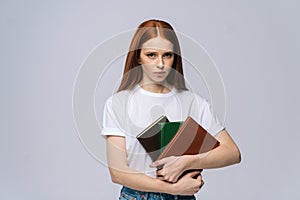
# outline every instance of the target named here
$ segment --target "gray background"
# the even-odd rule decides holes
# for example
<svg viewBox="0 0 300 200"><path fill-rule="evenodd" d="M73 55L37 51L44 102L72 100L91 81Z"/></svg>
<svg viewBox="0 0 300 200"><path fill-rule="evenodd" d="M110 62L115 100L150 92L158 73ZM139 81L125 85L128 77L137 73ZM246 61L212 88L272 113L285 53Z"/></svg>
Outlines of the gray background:
<svg viewBox="0 0 300 200"><path fill-rule="evenodd" d="M94 159L81 144L75 128L72 111L72 97L73 85L80 66L91 50L102 41L120 32L134 28L142 21L152 18L162 19L170 22L175 29L188 35L204 46L217 65L225 84L227 100L226 127L241 149L243 159L241 164L220 169L208 170L203 174L207 185L196 195L201 199L299 199L299 172L300 164L297 145L300 138L298 134L300 96L297 88L300 69L299 55L300 49L299 4L297 0L277 1L258 0L246 1L168 1L60 1L22 1L9 0L0 2L0 48L1 128L0 151L0 199L92 199L117 199L120 186L112 184L106 167Z"/></svg>

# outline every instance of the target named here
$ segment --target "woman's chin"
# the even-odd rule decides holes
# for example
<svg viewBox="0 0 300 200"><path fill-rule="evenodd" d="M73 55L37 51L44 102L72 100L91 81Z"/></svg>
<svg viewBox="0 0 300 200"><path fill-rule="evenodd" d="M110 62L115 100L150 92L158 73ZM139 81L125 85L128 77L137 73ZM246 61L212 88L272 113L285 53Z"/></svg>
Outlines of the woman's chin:
<svg viewBox="0 0 300 200"><path fill-rule="evenodd" d="M157 77L153 77L152 80L155 82L159 83L166 82L166 77L164 76L159 76L161 77L155 76Z"/></svg>
<svg viewBox="0 0 300 200"><path fill-rule="evenodd" d="M166 83L166 79L157 79L155 80L152 81L156 84L159 84L164 85Z"/></svg>

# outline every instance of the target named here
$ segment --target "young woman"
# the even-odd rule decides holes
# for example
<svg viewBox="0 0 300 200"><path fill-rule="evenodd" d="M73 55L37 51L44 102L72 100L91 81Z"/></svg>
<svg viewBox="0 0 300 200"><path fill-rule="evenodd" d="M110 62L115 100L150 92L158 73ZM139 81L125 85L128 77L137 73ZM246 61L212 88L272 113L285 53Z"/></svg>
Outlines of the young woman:
<svg viewBox="0 0 300 200"><path fill-rule="evenodd" d="M195 199L194 194L198 192L204 183L200 173L200 169L216 168L231 165L240 162L240 151L226 130L219 122L212 112L210 106L207 101L189 90L186 86L183 74L182 61L178 39L171 25L166 22L158 20L149 20L140 24L133 37L126 60L123 76L118 91L107 100L104 109L102 134L107 137L107 156L110 173L113 182L123 186L120 195L120 199ZM153 163L150 157L136 138L138 134L162 114L166 115L170 121L184 121L189 115L218 139L221 145L205 155L188 155L164 158ZM182 176L183 172L190 169L199 169L199 171L193 171ZM159 165L163 165L163 169L155 170Z"/></svg>

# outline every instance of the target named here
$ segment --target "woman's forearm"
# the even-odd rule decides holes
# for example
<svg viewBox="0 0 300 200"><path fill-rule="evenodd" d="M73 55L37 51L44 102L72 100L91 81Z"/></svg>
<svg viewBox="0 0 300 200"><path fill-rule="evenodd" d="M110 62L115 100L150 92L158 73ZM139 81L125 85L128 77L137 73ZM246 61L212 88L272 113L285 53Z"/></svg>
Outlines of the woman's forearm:
<svg viewBox="0 0 300 200"><path fill-rule="evenodd" d="M173 184L154 178L148 176L142 173L130 170L122 170L122 171L114 169L110 169L110 171L111 177L113 182L133 189L148 192L160 192L164 193L175 194L176 192L175 187L177 187Z"/></svg>
<svg viewBox="0 0 300 200"><path fill-rule="evenodd" d="M108 165L110 172L111 178L113 182L133 189L148 192L159 192L177 195L175 194L185 195L183 194L191 195L197 192L201 187L202 179L201 175L197 172L192 172L181 178L181 180L175 183L171 183L158 179L150 177L129 167L127 164L127 161L125 147L125 138L121 137L111 136L107 138L107 157ZM198 176L197 180L192 178L197 175Z"/></svg>
<svg viewBox="0 0 300 200"><path fill-rule="evenodd" d="M187 156L189 160L187 168L190 169L203 169L218 168L227 166L239 163L241 161L240 154L238 150L233 150L225 146L221 146L214 150L213 150L206 154L202 154L196 155Z"/></svg>
<svg viewBox="0 0 300 200"><path fill-rule="evenodd" d="M112 181L115 183L134 189L142 191L153 192L174 193L175 189L174 190L175 186L171 184L158 179L152 178L146 175L131 168L127 164L125 145L125 138L120 137L111 136L107 138L107 152L108 164Z"/></svg>
<svg viewBox="0 0 300 200"><path fill-rule="evenodd" d="M227 166L235 164L240 162L241 160L241 156L240 152L238 148L229 135L226 130L224 130L219 134L218 138L220 142L220 146L214 149L207 153L195 155L190 155L186 156L187 162L186 161L187 165L186 168L189 169L201 169L218 168Z"/></svg>

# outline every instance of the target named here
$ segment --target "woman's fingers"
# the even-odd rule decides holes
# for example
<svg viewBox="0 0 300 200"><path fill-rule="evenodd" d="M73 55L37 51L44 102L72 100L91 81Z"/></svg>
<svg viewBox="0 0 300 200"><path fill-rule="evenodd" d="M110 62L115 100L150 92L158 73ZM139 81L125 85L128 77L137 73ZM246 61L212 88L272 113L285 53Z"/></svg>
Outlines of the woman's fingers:
<svg viewBox="0 0 300 200"><path fill-rule="evenodd" d="M200 182L200 184L203 180L202 181L202 176L200 175L198 175L196 180Z"/></svg>
<svg viewBox="0 0 300 200"><path fill-rule="evenodd" d="M201 173L197 178L197 181L200 183L199 188L199 189L202 188L203 184L204 186L204 181L202 179Z"/></svg>
<svg viewBox="0 0 300 200"><path fill-rule="evenodd" d="M168 164L175 162L178 158L179 157L171 156L169 157L167 157L156 161L150 165L151 168L155 168L156 167L161 168L163 165Z"/></svg>
<svg viewBox="0 0 300 200"><path fill-rule="evenodd" d="M176 186L179 186L179 194L186 194L191 195L196 193L200 190L204 183L204 182L200 173L198 172L200 171L193 171L187 173L181 178L178 181Z"/></svg>
<svg viewBox="0 0 300 200"><path fill-rule="evenodd" d="M178 179L179 178L173 175L175 174L166 174L166 172L162 169L158 170L156 172L157 177L161 177L165 180L169 182L176 182ZM199 171L192 171L185 174L184 176L188 176L196 179L196 177L200 176L201 179L201 171L197 170Z"/></svg>
<svg viewBox="0 0 300 200"><path fill-rule="evenodd" d="M198 175L200 175L201 178L200 171L193 171L186 174L187 175L191 177L194 177Z"/></svg>

